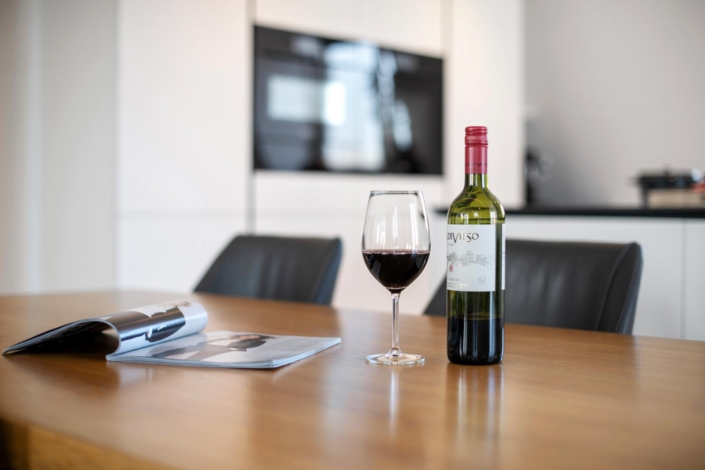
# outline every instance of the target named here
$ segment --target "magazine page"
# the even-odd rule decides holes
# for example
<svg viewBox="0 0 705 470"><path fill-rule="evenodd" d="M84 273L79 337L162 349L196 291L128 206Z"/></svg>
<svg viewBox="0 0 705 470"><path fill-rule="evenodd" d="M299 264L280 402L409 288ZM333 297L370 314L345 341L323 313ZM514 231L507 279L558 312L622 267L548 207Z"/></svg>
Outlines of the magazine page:
<svg viewBox="0 0 705 470"><path fill-rule="evenodd" d="M79 341L88 334L98 334L111 329L115 332L118 340L118 346L113 355L160 343L200 332L207 325L208 317L206 311L199 303L188 300L179 300L134 309L105 316L76 321L48 331L8 347L2 354L24 350L50 342L65 341Z"/></svg>
<svg viewBox="0 0 705 470"><path fill-rule="evenodd" d="M207 332L178 339L165 344L157 345L121 354L108 355L108 361L136 362L207 367L246 368L276 368L299 360L340 343L341 338L320 337L280 336L244 332L217 331L219 332Z"/></svg>

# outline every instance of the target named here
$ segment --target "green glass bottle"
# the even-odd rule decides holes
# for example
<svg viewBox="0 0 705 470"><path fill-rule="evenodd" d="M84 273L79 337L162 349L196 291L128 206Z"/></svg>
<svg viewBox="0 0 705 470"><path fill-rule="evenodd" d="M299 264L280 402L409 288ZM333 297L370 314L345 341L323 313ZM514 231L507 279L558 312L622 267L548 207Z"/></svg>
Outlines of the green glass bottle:
<svg viewBox="0 0 705 470"><path fill-rule="evenodd" d="M458 197L454 200L448 212L447 255L447 354L450 361L458 364L481 365L499 363L503 358L504 342L505 234L504 230L505 212L500 202L489 190L487 184L487 128L480 126L466 127L465 143L466 147L466 165L465 186Z"/></svg>

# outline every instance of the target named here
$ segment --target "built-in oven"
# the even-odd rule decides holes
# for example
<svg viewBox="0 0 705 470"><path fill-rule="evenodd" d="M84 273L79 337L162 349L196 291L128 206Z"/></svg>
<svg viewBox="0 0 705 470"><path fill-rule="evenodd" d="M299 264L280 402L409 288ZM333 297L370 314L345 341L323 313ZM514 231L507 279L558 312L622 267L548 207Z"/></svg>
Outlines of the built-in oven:
<svg viewBox="0 0 705 470"><path fill-rule="evenodd" d="M255 26L254 81L254 164L256 169L325 171L341 172L442 174L442 98L443 67L441 59L386 49L370 43L343 41Z"/></svg>

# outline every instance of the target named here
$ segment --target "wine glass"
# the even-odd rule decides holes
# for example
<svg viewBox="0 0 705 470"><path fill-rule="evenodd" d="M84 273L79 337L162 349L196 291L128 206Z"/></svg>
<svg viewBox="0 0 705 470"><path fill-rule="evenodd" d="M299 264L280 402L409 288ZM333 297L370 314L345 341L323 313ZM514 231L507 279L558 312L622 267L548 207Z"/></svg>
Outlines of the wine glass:
<svg viewBox="0 0 705 470"><path fill-rule="evenodd" d="M400 293L418 277L426 265L430 252L430 234L424 199L422 191L372 191L368 203L362 241L362 254L367 267L372 275L391 293L393 306L392 315L393 326L392 335L392 346L388 353L368 356L366 361L373 364L400 365L423 364L424 358L419 355L402 353L399 347L398 309Z"/></svg>

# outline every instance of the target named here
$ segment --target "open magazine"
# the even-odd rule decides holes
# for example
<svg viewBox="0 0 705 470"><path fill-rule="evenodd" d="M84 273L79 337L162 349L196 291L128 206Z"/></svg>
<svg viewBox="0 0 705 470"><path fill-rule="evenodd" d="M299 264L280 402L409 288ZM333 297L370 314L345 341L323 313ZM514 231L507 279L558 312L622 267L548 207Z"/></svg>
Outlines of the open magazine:
<svg viewBox="0 0 705 470"><path fill-rule="evenodd" d="M45 332L4 349L3 354L33 349L58 342L80 342L89 335L114 331L118 340L118 347L106 357L107 361L231 368L274 368L283 366L307 357L341 342L341 338L325 337L278 336L257 333L220 331L212 332L202 332L208 321L207 311L198 303L188 300L183 300L138 308L110 315L76 321Z"/></svg>

